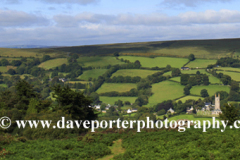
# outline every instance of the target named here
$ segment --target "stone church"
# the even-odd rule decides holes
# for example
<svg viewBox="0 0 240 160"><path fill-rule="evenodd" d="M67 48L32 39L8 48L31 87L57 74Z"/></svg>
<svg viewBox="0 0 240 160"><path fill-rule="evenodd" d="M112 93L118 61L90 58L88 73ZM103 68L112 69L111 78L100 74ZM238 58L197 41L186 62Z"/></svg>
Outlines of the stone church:
<svg viewBox="0 0 240 160"><path fill-rule="evenodd" d="M220 108L220 92L217 97L216 93L215 96L215 105L212 105L213 106L215 107L211 107L211 104L212 103L205 103L205 106L201 109L203 110L197 110L197 114L200 115L214 115L218 116L221 112L222 113L221 109ZM212 109L214 110L211 110Z"/></svg>

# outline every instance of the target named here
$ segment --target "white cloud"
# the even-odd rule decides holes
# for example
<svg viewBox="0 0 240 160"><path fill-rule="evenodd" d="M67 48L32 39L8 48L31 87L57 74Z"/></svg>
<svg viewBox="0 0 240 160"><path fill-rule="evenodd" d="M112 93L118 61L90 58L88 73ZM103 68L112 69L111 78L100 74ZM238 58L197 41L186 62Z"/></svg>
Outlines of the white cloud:
<svg viewBox="0 0 240 160"><path fill-rule="evenodd" d="M208 10L204 12L188 12L180 14L177 16L169 16L161 14L151 14L147 15L135 14L122 14L114 16L112 15L95 14L89 13L82 13L74 16L66 15L57 15L53 18L59 27L74 27L78 26L82 24L98 24L121 25L147 25L145 26L154 25L182 25L203 24L207 24L230 23L240 23L240 11L220 10L221 11Z"/></svg>
<svg viewBox="0 0 240 160"><path fill-rule="evenodd" d="M165 0L161 3L168 6L173 6L182 5L190 7L194 7L198 4L209 2L215 2L213 3L222 2L229 2L234 0Z"/></svg>
<svg viewBox="0 0 240 160"><path fill-rule="evenodd" d="M70 3L76 4L85 5L98 2L100 0L37 0L40 1L50 3L60 4L64 4L65 2L65 4Z"/></svg>
<svg viewBox="0 0 240 160"><path fill-rule="evenodd" d="M32 15L34 14L29 14L25 12L20 11L4 10L0 10L0 26L4 27L8 27L25 26L32 26L39 25L37 26L48 25L49 23L49 21L45 18L40 16Z"/></svg>

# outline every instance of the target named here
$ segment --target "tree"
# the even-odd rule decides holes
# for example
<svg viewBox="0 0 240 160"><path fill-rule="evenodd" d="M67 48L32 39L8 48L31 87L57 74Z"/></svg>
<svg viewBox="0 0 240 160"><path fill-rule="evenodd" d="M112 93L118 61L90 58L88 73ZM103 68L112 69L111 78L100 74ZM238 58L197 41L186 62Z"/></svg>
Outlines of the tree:
<svg viewBox="0 0 240 160"><path fill-rule="evenodd" d="M123 101L119 100L115 102L115 105L119 106L117 107L122 107L123 105Z"/></svg>
<svg viewBox="0 0 240 160"><path fill-rule="evenodd" d="M172 77L176 77L181 75L181 72L179 68L174 68L172 71Z"/></svg>
<svg viewBox="0 0 240 160"><path fill-rule="evenodd" d="M210 78L206 75L203 75L202 80L204 85L209 85L210 84L209 79Z"/></svg>
<svg viewBox="0 0 240 160"><path fill-rule="evenodd" d="M201 95L201 97L209 97L209 95L206 89L202 89L200 93Z"/></svg>
<svg viewBox="0 0 240 160"><path fill-rule="evenodd" d="M56 98L56 102L58 103L59 107L59 109L63 111L67 114L72 115L70 116L74 119L83 120L93 120L97 118L97 114L95 114L93 109L90 107L89 106L92 102L91 100L83 95L83 93L77 92L70 89L69 86L65 86L61 87L59 84L52 87L53 92L54 90L53 97L54 98Z"/></svg>
<svg viewBox="0 0 240 160"><path fill-rule="evenodd" d="M51 59L52 58L48 55L44 55L42 59L42 62L46 61Z"/></svg>
<svg viewBox="0 0 240 160"><path fill-rule="evenodd" d="M1 62L2 66L6 66L9 65L9 61L6 59L2 59Z"/></svg>
<svg viewBox="0 0 240 160"><path fill-rule="evenodd" d="M195 60L195 58L194 54L190 54L188 57L189 60L191 61Z"/></svg>
<svg viewBox="0 0 240 160"><path fill-rule="evenodd" d="M200 75L200 71L197 71L196 74L199 75Z"/></svg>
<svg viewBox="0 0 240 160"><path fill-rule="evenodd" d="M15 73L17 72L13 69L10 69L6 72L9 73L11 75L17 74Z"/></svg>
<svg viewBox="0 0 240 160"><path fill-rule="evenodd" d="M105 102L104 104L103 102L100 107L101 110L105 110L106 106Z"/></svg>
<svg viewBox="0 0 240 160"><path fill-rule="evenodd" d="M190 76L187 74L181 74L181 85L187 85L188 84L188 80Z"/></svg>
<svg viewBox="0 0 240 160"><path fill-rule="evenodd" d="M162 109L158 111L157 114L158 116L163 115L167 112L163 109Z"/></svg>
<svg viewBox="0 0 240 160"><path fill-rule="evenodd" d="M184 88L184 93L185 95L189 95L190 93L191 85L186 85Z"/></svg>
<svg viewBox="0 0 240 160"><path fill-rule="evenodd" d="M232 81L231 84L231 90L237 92L239 91L239 85L236 81Z"/></svg>
<svg viewBox="0 0 240 160"><path fill-rule="evenodd" d="M114 52L114 56L117 57L119 56L119 52Z"/></svg>
<svg viewBox="0 0 240 160"><path fill-rule="evenodd" d="M232 104L224 104L224 107L221 107L222 113L223 114L219 114L220 119L226 121L228 120L228 125L232 125L235 121L239 119L239 110L235 108Z"/></svg>

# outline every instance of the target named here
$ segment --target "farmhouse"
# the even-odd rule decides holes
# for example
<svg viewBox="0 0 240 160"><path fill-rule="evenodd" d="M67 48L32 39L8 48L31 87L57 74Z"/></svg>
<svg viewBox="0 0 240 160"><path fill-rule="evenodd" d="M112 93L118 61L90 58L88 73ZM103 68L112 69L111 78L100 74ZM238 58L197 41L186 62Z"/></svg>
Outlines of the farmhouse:
<svg viewBox="0 0 240 160"><path fill-rule="evenodd" d="M172 114L176 112L171 108L166 112L170 112Z"/></svg>
<svg viewBox="0 0 240 160"><path fill-rule="evenodd" d="M187 67L181 67L181 70L189 70L191 68Z"/></svg>
<svg viewBox="0 0 240 160"><path fill-rule="evenodd" d="M127 111L128 114L132 113L132 112L129 108Z"/></svg>
<svg viewBox="0 0 240 160"><path fill-rule="evenodd" d="M187 112L188 113L192 113L194 109L192 105L190 109L188 107Z"/></svg>

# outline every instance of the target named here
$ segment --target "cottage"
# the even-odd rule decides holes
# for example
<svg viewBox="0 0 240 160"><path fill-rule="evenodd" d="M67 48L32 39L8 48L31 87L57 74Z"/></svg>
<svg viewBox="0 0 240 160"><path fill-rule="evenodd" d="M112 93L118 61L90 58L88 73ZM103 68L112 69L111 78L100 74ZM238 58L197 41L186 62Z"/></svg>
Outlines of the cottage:
<svg viewBox="0 0 240 160"><path fill-rule="evenodd" d="M187 67L181 67L181 70L189 70L191 68Z"/></svg>
<svg viewBox="0 0 240 160"><path fill-rule="evenodd" d="M128 114L132 113L132 112L129 108L127 111Z"/></svg>
<svg viewBox="0 0 240 160"><path fill-rule="evenodd" d="M171 108L166 112L170 112L172 114L176 112Z"/></svg>
<svg viewBox="0 0 240 160"><path fill-rule="evenodd" d="M132 108L132 112L137 112L138 110L136 108Z"/></svg>

